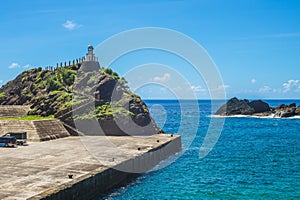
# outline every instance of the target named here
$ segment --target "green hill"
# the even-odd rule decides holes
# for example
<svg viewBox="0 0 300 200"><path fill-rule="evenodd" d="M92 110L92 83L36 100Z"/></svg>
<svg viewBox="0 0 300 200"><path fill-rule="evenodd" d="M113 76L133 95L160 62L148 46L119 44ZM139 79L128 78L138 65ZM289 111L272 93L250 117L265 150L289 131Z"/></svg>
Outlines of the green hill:
<svg viewBox="0 0 300 200"><path fill-rule="evenodd" d="M47 117L53 115L58 118L68 126L75 128L74 124L74 120L83 120L96 119L100 122L113 121L117 119L125 119L129 116L138 126L143 127L149 125L153 129L147 131L153 134L161 131L155 124L146 105L140 97L131 92L126 84L126 80L110 69L100 67L99 70L85 71L81 70L81 63L78 64L47 70L40 68L31 69L23 72L15 78L0 88L0 105L30 105L31 110L27 114L31 115ZM77 112L73 112L75 109Z"/></svg>

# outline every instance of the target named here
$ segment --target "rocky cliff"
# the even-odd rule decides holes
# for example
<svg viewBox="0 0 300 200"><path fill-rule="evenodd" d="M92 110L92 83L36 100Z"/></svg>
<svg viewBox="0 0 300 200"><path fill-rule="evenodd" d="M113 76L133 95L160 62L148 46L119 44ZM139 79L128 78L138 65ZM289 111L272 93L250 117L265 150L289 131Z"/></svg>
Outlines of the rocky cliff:
<svg viewBox="0 0 300 200"><path fill-rule="evenodd" d="M126 84L125 79L120 77L117 73L107 68L101 68L85 71L81 69L81 63L77 64L48 70L37 68L25 71L19 75L13 80L4 85L0 89L0 105L29 105L31 109L27 114L31 115L48 116L53 115L62 121L74 131L76 132L76 128L74 125L74 120L83 120L96 119L100 122L104 123L109 120L109 126L117 125L113 122L118 118L131 119L134 123L140 127L147 127L147 130L141 131L147 134L154 134L162 131L155 123L151 117L148 108L141 98L130 91ZM122 135L123 131L109 127L113 131L119 130L118 135ZM80 112L72 113L74 109L80 110ZM126 123L123 119L124 127ZM106 133L110 135L115 133Z"/></svg>

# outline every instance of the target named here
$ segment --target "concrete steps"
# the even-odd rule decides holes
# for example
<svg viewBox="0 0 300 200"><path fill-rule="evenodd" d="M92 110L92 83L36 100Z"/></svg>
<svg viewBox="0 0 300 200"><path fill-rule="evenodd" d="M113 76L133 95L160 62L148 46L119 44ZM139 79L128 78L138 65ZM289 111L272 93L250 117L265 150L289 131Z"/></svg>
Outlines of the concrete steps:
<svg viewBox="0 0 300 200"><path fill-rule="evenodd" d="M41 142L42 141L56 139L69 136L69 134L60 121L56 119L52 119L54 120L45 120L33 121L34 126L39 137Z"/></svg>
<svg viewBox="0 0 300 200"><path fill-rule="evenodd" d="M0 105L0 118L10 118L21 117L26 116L29 110L30 110L30 106L13 105Z"/></svg>
<svg viewBox="0 0 300 200"><path fill-rule="evenodd" d="M52 119L50 120L31 120L33 121L27 120L0 120L0 135L10 132L27 132L27 141L32 142L37 142L56 139L65 137L69 136L69 134L60 121L56 119Z"/></svg>

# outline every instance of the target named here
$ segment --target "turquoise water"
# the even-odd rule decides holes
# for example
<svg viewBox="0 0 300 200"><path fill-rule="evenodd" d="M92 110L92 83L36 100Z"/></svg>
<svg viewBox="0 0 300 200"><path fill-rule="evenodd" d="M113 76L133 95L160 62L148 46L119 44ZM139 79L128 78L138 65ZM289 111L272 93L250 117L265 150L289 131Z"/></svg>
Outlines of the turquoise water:
<svg viewBox="0 0 300 200"><path fill-rule="evenodd" d="M104 198L117 200L124 199L300 199L300 119L277 119L251 118L247 117L243 118L226 118L222 133L217 143L212 151L204 159L199 159L199 148L203 141L211 119L211 112L210 101L199 101L200 109L200 120L199 124L195 118L199 114L194 108L194 102L185 101L180 103L176 101L146 101L147 105L151 107L158 104L164 108L165 112L157 112L152 114L158 123L162 123L166 121L164 125L164 130L169 133L177 133L179 129L184 131L180 133L182 136L183 143L188 142L190 132L196 128L196 135L188 149L173 163L162 169L144 174L131 182L126 186L114 191ZM296 102L298 106L300 101L268 100L268 103L274 106L280 103L287 103ZM189 119L180 125L180 120L182 116ZM180 110L180 106L185 109ZM157 111L153 108L152 112Z"/></svg>

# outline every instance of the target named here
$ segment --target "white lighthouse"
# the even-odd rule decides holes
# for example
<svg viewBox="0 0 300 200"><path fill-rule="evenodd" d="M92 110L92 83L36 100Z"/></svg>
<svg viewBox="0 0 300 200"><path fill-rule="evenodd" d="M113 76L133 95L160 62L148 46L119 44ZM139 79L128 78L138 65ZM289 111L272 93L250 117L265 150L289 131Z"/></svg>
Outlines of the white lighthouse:
<svg viewBox="0 0 300 200"><path fill-rule="evenodd" d="M98 59L93 52L94 49L92 45L88 45L88 51L85 57L82 59L83 61L80 67L81 70L86 72L99 71L100 67L100 65L98 61Z"/></svg>
<svg viewBox="0 0 300 200"><path fill-rule="evenodd" d="M93 52L94 49L92 45L88 45L88 52L85 57L84 62L89 61L94 61L98 62L98 59Z"/></svg>

